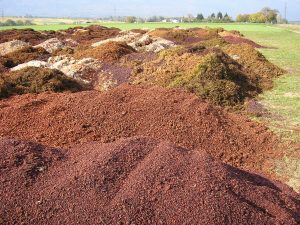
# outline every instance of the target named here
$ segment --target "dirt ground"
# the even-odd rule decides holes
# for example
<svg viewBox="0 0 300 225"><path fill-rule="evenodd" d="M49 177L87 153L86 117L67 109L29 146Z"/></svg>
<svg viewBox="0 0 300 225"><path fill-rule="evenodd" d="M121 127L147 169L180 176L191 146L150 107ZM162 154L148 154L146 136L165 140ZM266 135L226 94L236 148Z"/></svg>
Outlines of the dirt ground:
<svg viewBox="0 0 300 225"><path fill-rule="evenodd" d="M11 139L0 139L0 165L2 186L0 190L1 200L6 202L0 205L0 216L2 223L55 224L61 223L110 224L122 223L127 224L181 224L202 222L206 224L244 224L249 223L282 224L296 224L300 222L300 218L298 213L300 209L299 196L286 186L272 182L261 176L243 171L224 164L203 152L189 150L175 146L168 142L142 137L134 137L127 139L122 139L112 144L91 143L75 147L68 151L45 147L34 143L18 141Z"/></svg>
<svg viewBox="0 0 300 225"><path fill-rule="evenodd" d="M0 32L0 194L0 224L72 224L76 223L99 224L193 224L201 222L207 224L300 224L300 196L288 187L277 181L278 177L270 172L274 162L283 156L284 150L275 135L262 124L251 121L243 112L255 115L268 113L254 97L272 87L274 78L286 72L268 61L256 48L266 47L245 38L238 31L226 31L222 28L208 29L166 29L122 31L118 29L96 26L71 28L67 30L40 32L29 29Z"/></svg>
<svg viewBox="0 0 300 225"><path fill-rule="evenodd" d="M50 146L68 148L75 144L84 143L92 141L111 142L120 138L141 135L171 141L176 144L190 149L202 149L225 162L238 167L261 170L272 152L273 148L276 144L276 138L264 127L252 122L241 116L226 113L220 108L212 106L193 95L180 90L172 90L156 87L151 88L147 87L128 85L122 85L104 94L94 91L81 92L73 94L54 94L47 93L40 95L29 95L17 96L1 102L0 112L0 136L7 136L36 141Z"/></svg>
<svg viewBox="0 0 300 225"><path fill-rule="evenodd" d="M0 41L8 54L4 54L0 60L2 67L1 71L6 72L11 68L15 70L22 69L29 66L44 67L51 69L58 69L66 75L79 81L96 90L107 91L123 83L129 83L152 85L158 85L170 88L183 88L216 105L241 108L246 99L254 97L265 89L272 87L272 77L281 75L284 71L275 66L260 54L254 47L263 47L245 38L238 31L226 31L222 29L158 29L150 31L144 30L121 31L117 29L97 26L71 28L65 31L39 32L32 30L14 30L2 32L2 37ZM9 51L8 47L13 44L9 42L19 38L18 43L27 46L14 52Z"/></svg>

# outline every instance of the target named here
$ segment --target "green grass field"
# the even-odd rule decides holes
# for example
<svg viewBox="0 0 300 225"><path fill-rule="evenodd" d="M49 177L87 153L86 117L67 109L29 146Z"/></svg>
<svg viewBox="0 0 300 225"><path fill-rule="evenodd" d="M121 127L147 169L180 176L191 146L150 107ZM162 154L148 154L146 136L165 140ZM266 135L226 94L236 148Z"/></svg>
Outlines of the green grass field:
<svg viewBox="0 0 300 225"><path fill-rule="evenodd" d="M260 96L262 104L270 111L271 116L267 118L261 118L261 121L266 122L270 129L272 130L284 140L285 145L281 145L286 149L286 155L282 160L278 161L275 169L278 174L290 178L288 184L299 190L300 186L300 151L299 147L300 139L300 33L296 31L297 28L286 26L281 28L277 27L269 28L262 32L253 33L249 31L244 32L246 36L263 45L275 47L277 49L265 49L261 50L263 53L269 60L287 70L287 74L276 79L275 84L273 89Z"/></svg>
<svg viewBox="0 0 300 225"><path fill-rule="evenodd" d="M230 23L226 24L222 23L177 23L179 24L171 23L139 23L141 24L133 23L125 23L117 22L119 23L108 22L105 22L96 24L108 27L115 27L120 29L125 30L140 28L148 28L152 29L157 28L170 28L178 26L185 28L202 27L223 27L228 30L232 30L233 29L243 31L264 31L267 25L255 24L244 24ZM80 24L82 25L66 24L61 25L59 24L55 24L53 25L43 25L21 26L6 26L0 27L0 30L14 29L18 29L31 28L37 30L62 30L77 26L88 26L91 24Z"/></svg>
<svg viewBox="0 0 300 225"><path fill-rule="evenodd" d="M289 179L289 184L299 190L300 184L300 102L300 25L292 25L274 26L262 24L238 24L234 23L228 24L187 23L183 24L165 23L148 23L138 24L116 23L101 23L100 25L119 28L125 30L137 28L168 28L178 26L186 28L197 27L222 27L228 30L240 30L246 37L251 39L264 46L273 47L268 49L260 49L268 59L286 70L287 74L276 79L273 89L262 94L259 98L262 103L269 111L271 116L267 117L255 118L264 123L280 137L288 145L281 145L286 147L286 155L283 159L278 161L275 169L277 173L284 176ZM42 26L28 26L37 30L57 30L66 29L75 25L50 25ZM0 27L0 30L13 28L11 27ZM23 27L13 27L16 28L25 28Z"/></svg>

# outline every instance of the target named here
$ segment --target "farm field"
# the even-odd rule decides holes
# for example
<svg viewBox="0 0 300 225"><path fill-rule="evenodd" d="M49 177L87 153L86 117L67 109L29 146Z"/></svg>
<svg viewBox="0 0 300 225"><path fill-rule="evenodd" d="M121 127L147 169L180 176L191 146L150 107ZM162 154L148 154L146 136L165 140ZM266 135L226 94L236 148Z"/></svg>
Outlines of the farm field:
<svg viewBox="0 0 300 225"><path fill-rule="evenodd" d="M0 178L1 183L0 196L6 204L0 204L0 224L60 224L83 223L87 221L98 224L195 224L200 221L209 224L296 224L300 223L300 175L300 37L297 25L287 25L203 23L148 23L138 24L116 23L100 23L93 25L87 24L80 27L73 25L42 25L28 26L34 30L18 30L26 27L2 27L0 33Z"/></svg>
<svg viewBox="0 0 300 225"><path fill-rule="evenodd" d="M1 22L3 23L7 21L7 20L20 21L24 21L22 22L29 21L32 23L38 26L44 25L42 26L49 26L57 24L67 24L70 26L75 24L86 23L97 23L101 22L99 20L87 19L80 19L62 18L39 18L33 17L35 18L17 17L1 17L0 20L0 24Z"/></svg>
<svg viewBox="0 0 300 225"><path fill-rule="evenodd" d="M267 122L268 126L284 140L286 141L287 154L284 158L284 162L278 162L278 167L276 171L284 176L288 173L290 178L289 184L297 188L300 186L300 166L299 168L300 151L299 147L300 139L299 127L300 121L300 52L300 34L296 32L299 28L299 25L291 25L287 26L271 27L265 29L265 31L256 32L246 31L242 32L249 38L265 46L271 46L275 49L262 49L260 50L268 59L286 70L287 74L275 79L275 83L273 89L259 96L261 102L270 113L269 117L264 117L260 118L262 121Z"/></svg>
<svg viewBox="0 0 300 225"><path fill-rule="evenodd" d="M113 27L118 28L124 30L138 29L145 28L153 29L158 28L172 28L178 26L184 28L203 27L201 28L208 27L222 27L227 30L231 30L233 29L243 31L265 31L270 25L252 24L248 24L228 23L229 24L223 23L167 23L139 23L141 24L134 23L112 22L95 23L106 27ZM57 24L45 25L39 24L41 25L21 26L6 26L0 27L0 30L14 29L18 29L31 28L37 30L61 30L71 28L77 26L83 26L85 27L91 24Z"/></svg>

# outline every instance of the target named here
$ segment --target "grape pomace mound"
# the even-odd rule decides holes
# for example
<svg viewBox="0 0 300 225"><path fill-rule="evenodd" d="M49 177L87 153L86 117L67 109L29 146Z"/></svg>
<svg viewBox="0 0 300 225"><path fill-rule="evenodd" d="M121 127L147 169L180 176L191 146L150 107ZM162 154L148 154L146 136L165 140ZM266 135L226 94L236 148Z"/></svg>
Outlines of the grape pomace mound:
<svg viewBox="0 0 300 225"><path fill-rule="evenodd" d="M2 184L0 190L1 201L0 210L0 217L3 223L50 224L71 224L75 223L98 224L212 224L299 224L300 220L299 215L300 206L299 195L283 185L254 174L249 173L224 164L204 153L177 147L168 142L142 137L126 138L110 144L103 144L98 142L90 143L75 147L68 151L45 147L34 143L5 139L0 140L0 177Z"/></svg>

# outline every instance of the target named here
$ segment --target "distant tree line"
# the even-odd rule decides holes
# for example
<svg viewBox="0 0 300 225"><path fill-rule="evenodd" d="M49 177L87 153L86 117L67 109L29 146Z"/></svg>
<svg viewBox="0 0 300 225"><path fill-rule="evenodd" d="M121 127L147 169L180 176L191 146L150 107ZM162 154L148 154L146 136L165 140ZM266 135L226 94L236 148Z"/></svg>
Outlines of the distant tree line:
<svg viewBox="0 0 300 225"><path fill-rule="evenodd" d="M4 22L0 22L0 26L22 26L35 25L31 22L33 21L27 20L15 20L17 21L9 19Z"/></svg>
<svg viewBox="0 0 300 225"><path fill-rule="evenodd" d="M206 18L204 16L202 13L200 13L196 16L195 21L198 22L219 22L217 23L222 22L233 22L232 19L227 13L223 14L222 12L218 12L217 14L213 13Z"/></svg>
<svg viewBox="0 0 300 225"><path fill-rule="evenodd" d="M101 20L120 21L128 23L134 23L155 22L175 22L173 21L189 23L196 22L233 22L232 18L226 13L224 15L222 12L216 13L218 14L213 13L209 16L206 19L201 13L199 14L195 17L191 14L186 15L188 16L180 17L169 17L157 16L153 16L146 18L131 16L120 17L116 17L100 18Z"/></svg>
<svg viewBox="0 0 300 225"><path fill-rule="evenodd" d="M240 22L257 23L280 23L284 22L282 18L280 16L278 10L269 8L270 7L265 7L260 11L256 13L250 14L239 14L236 19L236 22Z"/></svg>
<svg viewBox="0 0 300 225"><path fill-rule="evenodd" d="M156 22L183 22L185 23L200 22L223 23L234 22L231 16L226 13L219 12L217 13L213 13L206 17L202 13L198 13L195 18L192 14L182 17L173 17L153 16L146 18L132 16L120 17L115 17L105 18L104 20L108 19L109 20L121 21L129 23L133 23ZM286 19L282 19L278 11L279 10L268 8L270 7L265 7L260 11L256 13L250 14L239 14L236 19L235 22L254 23L287 23Z"/></svg>
<svg viewBox="0 0 300 225"><path fill-rule="evenodd" d="M161 22L165 20L169 20L170 19L162 16L153 16L146 18L132 16L129 16L121 18L119 16L119 21L123 21L129 23L133 23L138 22L136 23L152 22Z"/></svg>

